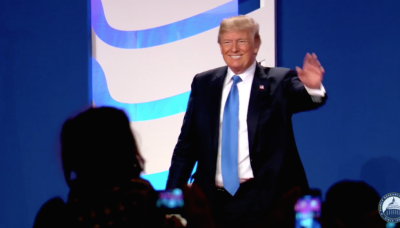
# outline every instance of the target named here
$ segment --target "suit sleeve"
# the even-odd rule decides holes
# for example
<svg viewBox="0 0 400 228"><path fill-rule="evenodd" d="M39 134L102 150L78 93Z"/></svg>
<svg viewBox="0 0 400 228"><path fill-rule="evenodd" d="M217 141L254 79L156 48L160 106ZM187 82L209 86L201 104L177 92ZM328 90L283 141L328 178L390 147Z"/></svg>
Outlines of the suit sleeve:
<svg viewBox="0 0 400 228"><path fill-rule="evenodd" d="M304 85L299 79L296 72L291 70L284 76L284 87L285 93L288 99L288 105L292 113L295 113L315 109L321 106L326 102L327 98L327 94L325 92L325 96L316 98L316 97L310 95Z"/></svg>
<svg viewBox="0 0 400 228"><path fill-rule="evenodd" d="M195 123L194 125L195 115L196 91L196 76L193 80L191 87L191 91L186 112L184 118L179 137L173 153L167 184L167 189L175 188L187 183L195 164L196 160L194 145Z"/></svg>

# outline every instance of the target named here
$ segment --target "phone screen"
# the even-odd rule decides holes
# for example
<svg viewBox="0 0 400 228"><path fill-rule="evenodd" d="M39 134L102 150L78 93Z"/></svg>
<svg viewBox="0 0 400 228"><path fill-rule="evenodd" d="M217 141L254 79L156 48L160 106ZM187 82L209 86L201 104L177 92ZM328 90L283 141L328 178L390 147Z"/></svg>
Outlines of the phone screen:
<svg viewBox="0 0 400 228"><path fill-rule="evenodd" d="M311 194L307 195L306 195L299 198L295 206L295 228L321 228L321 226L318 220L316 219L320 217L321 209L321 199L320 195L316 195Z"/></svg>
<svg viewBox="0 0 400 228"><path fill-rule="evenodd" d="M172 190L158 191L158 198L156 204L157 208L159 208L167 214L181 214L184 204L184 199L182 190L178 188Z"/></svg>

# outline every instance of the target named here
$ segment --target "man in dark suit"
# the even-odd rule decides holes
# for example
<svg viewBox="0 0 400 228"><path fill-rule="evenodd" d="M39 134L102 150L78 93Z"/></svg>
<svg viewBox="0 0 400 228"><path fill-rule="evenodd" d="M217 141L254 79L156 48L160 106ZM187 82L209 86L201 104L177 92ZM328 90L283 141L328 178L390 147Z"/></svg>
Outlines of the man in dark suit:
<svg viewBox="0 0 400 228"><path fill-rule="evenodd" d="M226 19L221 22L218 40L222 55L227 65L198 74L194 77L191 87L191 94L178 141L174 151L167 184L167 188L174 188L187 183L196 160L198 165L193 182L200 187L210 202L214 217L219 225L248 227L262 217L284 193L297 186L304 190L308 190L308 183L296 146L293 134L291 118L293 113L319 108L326 100L325 90L321 84L324 71L315 54L305 56L303 68L296 67L296 71L284 68L264 68L256 62L256 56L260 47L259 25L251 18L246 16L239 16Z"/></svg>

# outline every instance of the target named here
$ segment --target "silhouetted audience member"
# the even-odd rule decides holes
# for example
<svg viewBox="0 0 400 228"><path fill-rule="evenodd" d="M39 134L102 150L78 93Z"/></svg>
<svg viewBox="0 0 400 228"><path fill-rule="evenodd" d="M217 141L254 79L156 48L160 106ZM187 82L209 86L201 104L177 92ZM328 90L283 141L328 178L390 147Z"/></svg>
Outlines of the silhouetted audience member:
<svg viewBox="0 0 400 228"><path fill-rule="evenodd" d="M64 228L69 228L66 213L67 215L67 209L66 205L62 199L58 197L54 197L56 198L51 199L44 204L39 211L36 216L34 223L33 228L51 227Z"/></svg>
<svg viewBox="0 0 400 228"><path fill-rule="evenodd" d="M378 210L378 205L381 198L374 188L362 181L353 181L345 180L335 184L327 191L324 204L323 202L322 213L323 227L332 228L341 227L345 228L350 227L361 227L366 228L385 227L386 223L380 216Z"/></svg>
<svg viewBox="0 0 400 228"><path fill-rule="evenodd" d="M187 228L214 228L215 224L212 216L210 207L205 195L197 185L195 184L188 186L183 186L182 189L184 197L184 202L185 204L182 216L188 221Z"/></svg>
<svg viewBox="0 0 400 228"><path fill-rule="evenodd" d="M165 216L156 210L157 193L148 182L139 177L143 169L144 161L140 155L127 117L123 111L112 108L103 107L101 108L91 108L64 123L61 135L61 147L64 175L71 190L68 199L68 203L70 207L72 223L81 224L85 227L105 226L124 227L161 227ZM72 179L73 175L77 176Z"/></svg>
<svg viewBox="0 0 400 228"><path fill-rule="evenodd" d="M293 228L295 223L295 214L294 207L297 201L302 194L304 194L299 186L293 188L289 191L284 194L277 202L274 207L270 212L265 215L264 219L260 221L256 227L257 228L271 227L276 228Z"/></svg>
<svg viewBox="0 0 400 228"><path fill-rule="evenodd" d="M34 228L44 227L45 220L51 221L52 217L57 214L61 225L72 227L163 227L167 226L180 227L175 223L165 219L165 214L156 208L157 193L147 181L140 178L140 174L143 170L144 160L140 155L133 135L130 128L129 120L123 111L107 107L91 108L66 121L62 127L61 138L61 154L65 178L70 190L67 203L63 208L60 201L54 199L47 202L39 211ZM51 227L60 227L54 225Z"/></svg>
<svg viewBox="0 0 400 228"><path fill-rule="evenodd" d="M61 138L61 151L64 173L67 183L71 188L75 185L90 187L97 186L107 186L123 182L132 178L137 178L143 169L144 161L140 155L133 135L130 128L129 120L123 111L113 108L105 107L99 108L91 108L66 121L62 127Z"/></svg>

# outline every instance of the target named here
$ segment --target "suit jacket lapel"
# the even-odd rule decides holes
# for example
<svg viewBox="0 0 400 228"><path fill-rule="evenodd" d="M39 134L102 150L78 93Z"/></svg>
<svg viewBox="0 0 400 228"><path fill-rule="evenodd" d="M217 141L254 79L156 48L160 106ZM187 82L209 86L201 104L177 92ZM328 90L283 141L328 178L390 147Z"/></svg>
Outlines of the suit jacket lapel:
<svg viewBox="0 0 400 228"><path fill-rule="evenodd" d="M261 65L257 64L251 89L249 104L247 118L248 129L249 147L249 152L251 153L253 148L254 140L257 130L260 115L262 111L265 106L269 102L270 96L269 97L270 86L267 79L267 75L264 70L265 69Z"/></svg>
<svg viewBox="0 0 400 228"><path fill-rule="evenodd" d="M220 116L221 96L222 98L223 83L225 79L227 71L227 67L221 67L215 74L211 81L209 89L209 95L208 106L210 122L210 138L212 147L212 151L216 154L218 153L218 146L219 130Z"/></svg>

